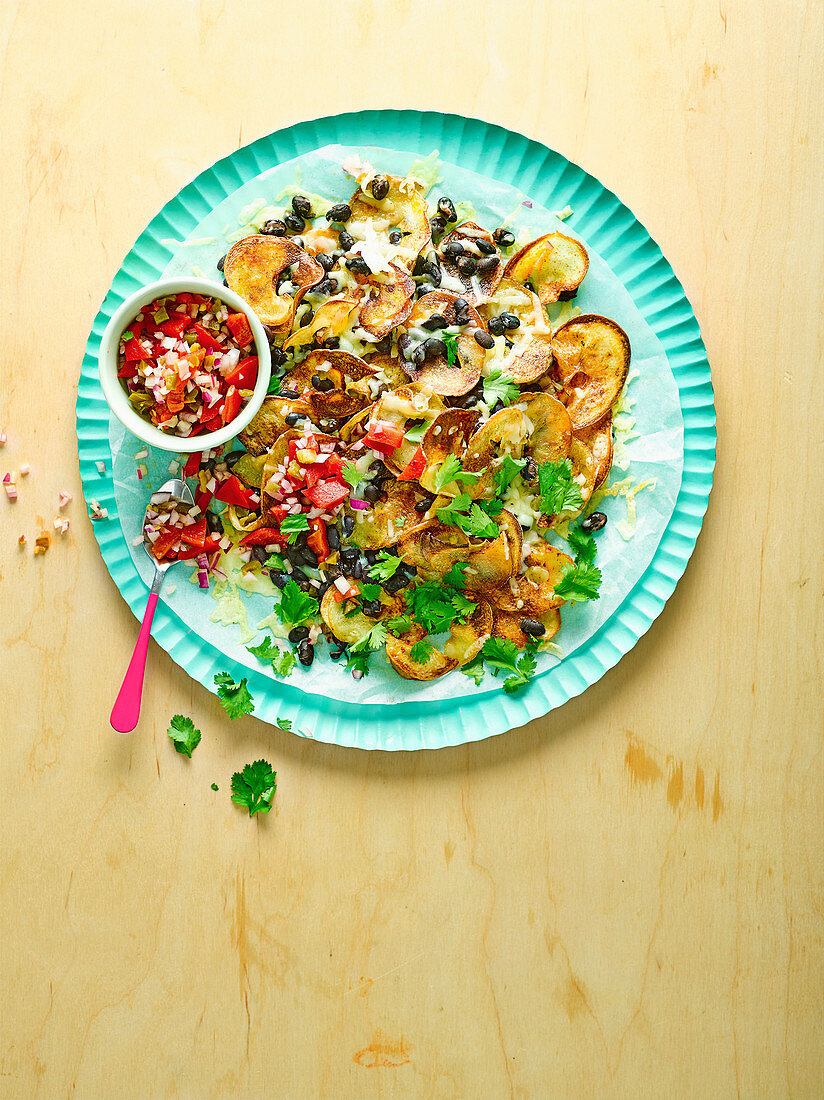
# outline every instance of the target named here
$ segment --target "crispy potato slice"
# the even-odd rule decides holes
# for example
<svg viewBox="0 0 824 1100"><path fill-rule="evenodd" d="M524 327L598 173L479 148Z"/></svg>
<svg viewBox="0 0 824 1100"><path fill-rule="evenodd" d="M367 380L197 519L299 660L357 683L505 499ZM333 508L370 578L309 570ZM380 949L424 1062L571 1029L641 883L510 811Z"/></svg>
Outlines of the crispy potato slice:
<svg viewBox="0 0 824 1100"><path fill-rule="evenodd" d="M560 233L549 233L525 245L507 262L504 275L522 283L531 282L544 305L573 298L588 269L589 259L586 250L579 241Z"/></svg>
<svg viewBox="0 0 824 1100"><path fill-rule="evenodd" d="M463 625L457 622L452 626L449 638L444 646L444 654L447 658L456 660L459 666L469 663L479 654L486 640L491 636L494 621L492 607L486 600L478 597L476 609Z"/></svg>
<svg viewBox="0 0 824 1100"><path fill-rule="evenodd" d="M246 300L264 324L272 326L279 332L286 332L291 325L298 303L306 291L324 278L323 268L310 254L287 238L267 235L255 235L240 240L229 249L224 262L224 274L230 288ZM288 267L292 268L289 280L296 288L294 294L278 294L277 279Z"/></svg>
<svg viewBox="0 0 824 1100"><path fill-rule="evenodd" d="M526 448L537 463L563 460L568 456L572 440L572 424L568 413L562 402L546 393L527 395L524 413L532 425Z"/></svg>
<svg viewBox="0 0 824 1100"><path fill-rule="evenodd" d="M495 519L499 526L499 535L493 540L478 544L471 552L468 558L468 567L465 573L465 586L467 590L484 590L495 585L517 573L521 565L523 533L519 523L512 513L505 509Z"/></svg>
<svg viewBox="0 0 824 1100"><path fill-rule="evenodd" d="M399 427L405 432L410 421L430 423L444 410L444 403L438 395L421 383L412 383L382 394L374 406L372 417L377 421L386 421ZM418 444L405 439L391 454L384 459L388 468L396 473L401 473L413 458L417 450Z"/></svg>
<svg viewBox="0 0 824 1100"><path fill-rule="evenodd" d="M515 334L513 338L515 346L510 350L502 364L502 369L519 385L532 383L548 373L553 365L551 327L538 297L524 286L508 278L504 278L499 284L494 294L479 308L486 321L504 311L512 313L521 321L523 336Z"/></svg>
<svg viewBox="0 0 824 1100"><path fill-rule="evenodd" d="M351 416L361 410L371 402L368 379L374 375L375 369L364 360L351 353L339 350L315 349L310 352L303 361L290 371L284 380L289 388L297 390L312 407L316 417L338 419ZM335 382L335 388L324 392L313 389L311 379L315 374Z"/></svg>
<svg viewBox="0 0 824 1100"><path fill-rule="evenodd" d="M496 413L470 438L463 461L464 469L471 472L480 472L481 476L476 482L467 484L465 490L473 499L488 498L496 495L495 468L497 461L505 455L521 458L531 429L531 423L522 411L514 407L508 407Z"/></svg>
<svg viewBox="0 0 824 1100"><path fill-rule="evenodd" d="M251 455L262 455L268 452L282 433L290 430L291 426L286 423L285 417L294 412L311 420L313 409L307 402L301 399L289 399L273 394L265 397L261 408L246 428L237 435Z"/></svg>
<svg viewBox="0 0 824 1100"><path fill-rule="evenodd" d="M303 346L311 343L317 338L324 340L340 334L346 327L350 317L359 305L359 299L349 295L332 298L320 305L316 311L310 324L294 331L283 344L284 349Z"/></svg>
<svg viewBox="0 0 824 1100"><path fill-rule="evenodd" d="M426 430L421 445L427 464L418 481L422 486L432 492L436 492L436 476L445 459L450 455L460 456L464 453L468 440L476 426L481 414L477 409L462 409L450 408L441 412ZM440 491L448 496L456 496L461 490L454 481L450 486L446 486Z"/></svg>
<svg viewBox="0 0 824 1100"><path fill-rule="evenodd" d="M611 411L599 425L579 430L575 435L591 452L596 465L596 471L594 489L598 488L607 480L613 459L613 445L612 414Z"/></svg>
<svg viewBox="0 0 824 1100"><path fill-rule="evenodd" d="M539 618L552 608L561 606L564 601L555 595L554 588L561 578L564 566L571 563L573 558L547 543L534 546L524 559L524 571L492 589L488 589L485 594L494 607L518 614L522 617Z"/></svg>
<svg viewBox="0 0 824 1100"><path fill-rule="evenodd" d="M524 648L532 641L550 641L560 629L561 622L560 611L556 608L552 608L535 619L545 627L545 634L538 639L532 638L523 631L520 624L523 619L530 617L523 614L495 608L492 636L501 639L513 641L519 648Z"/></svg>
<svg viewBox="0 0 824 1100"><path fill-rule="evenodd" d="M433 503L425 513L418 513L413 505L425 495L410 484L393 481L386 484L383 497L368 511L350 509L349 503L344 503L344 511L355 519L355 527L350 539L353 544L364 550L375 550L395 545L399 540L435 522L435 507L443 507L443 501L439 504Z"/></svg>
<svg viewBox="0 0 824 1100"><path fill-rule="evenodd" d="M490 232L473 222L468 220L459 224L447 235L442 239L440 247L440 258L443 268L450 277L456 279L463 284L464 289L461 295L470 305L477 306L491 296L495 291L503 276L504 268L503 260ZM496 266L482 275L466 276L460 272L455 261L448 256L443 255L444 245L458 240L464 247L465 254L474 259L486 258L473 242L482 239L495 248L494 252L487 255L497 261Z"/></svg>
<svg viewBox="0 0 824 1100"><path fill-rule="evenodd" d="M413 296L417 286L406 270L402 269L393 263L391 278L380 272L368 277L356 277L358 282L373 289L376 293L362 300L360 310L360 326L377 340L383 339L394 329L406 321L413 307Z"/></svg>
<svg viewBox="0 0 824 1100"><path fill-rule="evenodd" d="M374 353L366 360L375 368L376 372L382 374L385 380L387 388L394 389L408 384L410 380L408 375L404 370L398 358L386 354Z"/></svg>
<svg viewBox="0 0 824 1100"><path fill-rule="evenodd" d="M404 234L393 258L399 264L411 272L419 253L431 239L431 232L426 201L421 189L410 180L402 177L388 176L389 190L386 197L380 201L358 188L349 202L351 217L346 226L348 231L357 239L365 239L368 226L379 234L391 228L396 228Z"/></svg>
<svg viewBox="0 0 824 1100"><path fill-rule="evenodd" d="M387 657L394 670L402 677L409 680L428 681L441 677L458 667L457 659L448 657L438 649L433 647L424 662L412 661L411 650L415 643L424 637L423 630L417 631L412 630L398 638L389 634L386 644Z"/></svg>
<svg viewBox="0 0 824 1100"><path fill-rule="evenodd" d="M559 329L554 338L553 347L559 375L566 388L566 405L575 431L594 426L606 417L621 391L627 376L631 354L629 339L621 328L611 319L595 315L581 315L568 322Z"/></svg>
<svg viewBox="0 0 824 1100"><path fill-rule="evenodd" d="M397 616L403 612L404 605L401 599L382 593L380 597L381 615L377 618L371 618L358 611L350 615L346 615L348 601L338 601L335 597L337 590L333 585L325 593L320 604L320 613L324 622L336 638L348 645L357 643L375 626L376 622Z"/></svg>
<svg viewBox="0 0 824 1100"><path fill-rule="evenodd" d="M425 385L436 393L445 396L460 396L469 392L477 383L480 378L486 353L469 333L462 333L456 337L457 363L450 365L446 356L428 360L420 368L409 362L402 365L412 379ZM459 296L442 291L435 291L424 295L416 302L406 322L406 331L424 333L426 337L438 335L422 329L422 324L435 313L443 315L450 325L455 323L455 312L454 303ZM479 313L470 306L469 310L470 322L473 327L485 330L485 323Z"/></svg>

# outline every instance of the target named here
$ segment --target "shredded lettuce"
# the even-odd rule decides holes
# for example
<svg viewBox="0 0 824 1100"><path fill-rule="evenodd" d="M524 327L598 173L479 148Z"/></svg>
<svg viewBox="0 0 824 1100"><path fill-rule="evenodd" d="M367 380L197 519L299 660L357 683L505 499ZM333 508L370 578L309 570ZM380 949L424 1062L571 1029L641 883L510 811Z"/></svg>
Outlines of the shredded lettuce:
<svg viewBox="0 0 824 1100"><path fill-rule="evenodd" d="M437 183L441 182L442 178L440 174L441 164L439 157L439 150L434 150L424 158L416 158L410 166L407 175L422 183L424 195L428 194Z"/></svg>
<svg viewBox="0 0 824 1100"><path fill-rule="evenodd" d="M457 220L459 223L467 220L478 222L478 214L473 204L466 200L459 200L455 205Z"/></svg>
<svg viewBox="0 0 824 1100"><path fill-rule="evenodd" d="M226 626L235 625L239 626L241 632L240 643L245 645L254 639L256 633L249 627L246 607L241 600L237 586L224 582L219 582L211 588L212 598L216 601L217 607L210 617L210 621Z"/></svg>
<svg viewBox="0 0 824 1100"><path fill-rule="evenodd" d="M616 497L621 496L626 500L627 514L625 519L616 521L612 524L624 540L628 541L634 536L637 524L637 510L635 498L640 491L647 489L654 490L656 483L656 479L652 478L633 486L631 476L623 480L597 490L591 498L585 511L589 515L606 496Z"/></svg>
<svg viewBox="0 0 824 1100"><path fill-rule="evenodd" d="M554 333L557 332L560 327L581 314L581 309L571 301L566 301L548 304L545 308L546 312Z"/></svg>
<svg viewBox="0 0 824 1100"><path fill-rule="evenodd" d="M629 387L634 380L639 377L639 371L635 368L631 368L628 374L623 388L613 406L613 422L614 438L613 467L625 471L629 468L631 458L627 450L627 445L634 439L639 438L639 433L635 432L636 419L632 414L632 409L637 399L637 395L630 394Z"/></svg>
<svg viewBox="0 0 824 1100"><path fill-rule="evenodd" d="M299 169L295 172L295 183L284 186L275 196L276 203L285 198L290 199L296 195L302 195L308 198L313 208L313 214L317 216L324 215L326 211L340 200L330 198L307 190L301 186L301 173Z"/></svg>

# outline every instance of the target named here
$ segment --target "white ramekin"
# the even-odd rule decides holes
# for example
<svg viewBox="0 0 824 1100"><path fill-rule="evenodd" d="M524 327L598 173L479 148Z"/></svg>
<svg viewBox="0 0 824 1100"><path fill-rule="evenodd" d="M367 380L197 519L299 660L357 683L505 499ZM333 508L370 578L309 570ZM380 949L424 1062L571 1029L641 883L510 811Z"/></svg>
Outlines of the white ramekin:
<svg viewBox="0 0 824 1100"><path fill-rule="evenodd" d="M247 426L259 409L267 392L271 373L271 360L269 344L262 324L251 308L238 294L220 284L204 279L177 277L157 281L143 287L126 299L113 315L101 338L98 361L99 377L105 398L114 415L131 433L150 446L176 453L189 453L210 449L228 442ZM234 420L217 431L184 438L162 431L141 417L132 406L117 374L119 339L141 308L158 297L184 292L206 295L222 300L232 311L245 313L252 331L258 362L258 376L252 395Z"/></svg>

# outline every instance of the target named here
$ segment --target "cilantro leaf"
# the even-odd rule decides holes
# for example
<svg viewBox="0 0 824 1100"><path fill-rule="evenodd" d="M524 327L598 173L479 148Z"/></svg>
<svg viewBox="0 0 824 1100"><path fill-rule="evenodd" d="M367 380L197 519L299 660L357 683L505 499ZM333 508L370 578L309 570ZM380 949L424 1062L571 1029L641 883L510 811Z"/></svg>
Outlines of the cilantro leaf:
<svg viewBox="0 0 824 1100"><path fill-rule="evenodd" d="M504 681L504 690L508 693L512 693L529 682L535 672L536 660L532 652L520 653L515 643L509 640L490 638L484 644L480 654L497 677L502 670L510 674Z"/></svg>
<svg viewBox="0 0 824 1100"><path fill-rule="evenodd" d="M404 430L404 435L405 441L415 443L421 443L429 425L424 419L420 423L411 425L411 427L407 426Z"/></svg>
<svg viewBox="0 0 824 1100"><path fill-rule="evenodd" d="M567 511L575 512L583 506L583 499L580 487L573 477L571 461L567 460L541 463L538 468L539 488L541 499L540 510L546 515L554 515Z"/></svg>
<svg viewBox="0 0 824 1100"><path fill-rule="evenodd" d="M367 601L373 601L380 598L382 591L380 584L361 581L359 582L360 596Z"/></svg>
<svg viewBox="0 0 824 1100"><path fill-rule="evenodd" d="M354 648L350 648L345 667L361 673L364 675L369 675L369 663L371 652L369 649L355 650Z"/></svg>
<svg viewBox="0 0 824 1100"><path fill-rule="evenodd" d="M379 560L369 568L369 575L371 579L380 582L384 582L394 576L401 563L400 557L386 553L385 551L380 551Z"/></svg>
<svg viewBox="0 0 824 1100"><path fill-rule="evenodd" d="M488 515L494 518L498 516L503 509L504 503L502 499L498 498L480 499L477 503L480 508Z"/></svg>
<svg viewBox="0 0 824 1100"><path fill-rule="evenodd" d="M465 562L455 562L452 566L448 573L445 574L443 578L444 583L453 587L463 589L465 585L465 578L464 573L469 568L469 564Z"/></svg>
<svg viewBox="0 0 824 1100"><path fill-rule="evenodd" d="M282 378L272 376L270 379L267 389L267 394L278 394L280 391Z"/></svg>
<svg viewBox="0 0 824 1100"><path fill-rule="evenodd" d="M250 816L259 812L270 812L272 799L276 789L276 773L268 761L262 759L246 765L241 772L234 773L231 780L231 801L247 808Z"/></svg>
<svg viewBox="0 0 824 1100"><path fill-rule="evenodd" d="M172 717L167 732L177 752L191 758L192 752L201 741L201 731L195 727L191 718L179 714Z"/></svg>
<svg viewBox="0 0 824 1100"><path fill-rule="evenodd" d="M288 732L292 730L292 721L278 717L276 720L276 725L281 729Z"/></svg>
<svg viewBox="0 0 824 1100"><path fill-rule="evenodd" d="M479 686L484 678L485 674L485 670L482 657L478 656L470 662L460 667L460 671L469 678L473 679L476 685Z"/></svg>
<svg viewBox="0 0 824 1100"><path fill-rule="evenodd" d="M275 552L270 555L264 563L263 567L270 570L276 570L281 571L284 567L284 557L279 553Z"/></svg>
<svg viewBox="0 0 824 1100"><path fill-rule="evenodd" d="M246 678L241 679L239 683L234 681L228 673L223 672L215 675L214 682L218 687L218 696L229 718L233 720L245 714L250 714L254 712L254 704L253 699L248 689Z"/></svg>
<svg viewBox="0 0 824 1100"><path fill-rule="evenodd" d="M282 591L280 602L275 605L275 612L285 625L290 627L298 626L318 613L319 607L318 601L301 590L295 581L290 579Z"/></svg>
<svg viewBox="0 0 824 1100"><path fill-rule="evenodd" d="M576 564L580 563L589 565L594 562L597 550L597 544L592 534L579 527L569 528L568 535L568 540L574 552Z"/></svg>
<svg viewBox="0 0 824 1100"><path fill-rule="evenodd" d="M429 643L424 639L420 639L410 648L409 655L410 660L416 663L425 664L436 648Z"/></svg>
<svg viewBox="0 0 824 1100"><path fill-rule="evenodd" d="M356 462L348 461L343 464L340 475L350 486L353 491L365 476L358 471Z"/></svg>
<svg viewBox="0 0 824 1100"><path fill-rule="evenodd" d="M280 527L281 533L288 536L288 544L296 544L298 534L309 530L309 524L307 516L302 513L297 513L299 514L286 516L281 520Z"/></svg>
<svg viewBox="0 0 824 1100"><path fill-rule="evenodd" d="M461 493L446 506L437 510L436 515L443 523L450 525L454 525L456 521L456 517L460 514L468 512L471 505L471 500L467 493Z"/></svg>
<svg viewBox="0 0 824 1100"><path fill-rule="evenodd" d="M463 470L461 461L453 454L449 454L442 463L435 474L434 479L435 491L439 492L446 486L454 481L473 482L480 478L480 473Z"/></svg>
<svg viewBox="0 0 824 1100"><path fill-rule="evenodd" d="M455 333L451 333L445 330L441 330L440 335L440 339L445 343L447 351L447 361L450 366L455 364L457 359L457 338Z"/></svg>
<svg viewBox="0 0 824 1100"><path fill-rule="evenodd" d="M409 614L405 614L389 620L385 622L388 632L394 635L401 635L408 632L411 628L411 618Z"/></svg>
<svg viewBox="0 0 824 1100"><path fill-rule="evenodd" d="M493 538L498 536L500 530L497 523L477 504L473 503L467 516L458 515L455 522L457 526L467 534L471 536L487 538Z"/></svg>
<svg viewBox="0 0 824 1100"><path fill-rule="evenodd" d="M387 629L384 623L378 622L362 637L350 647L350 652L359 652L372 649L379 649L385 645L387 638Z"/></svg>
<svg viewBox="0 0 824 1100"><path fill-rule="evenodd" d="M478 605L467 598L463 593L456 592L451 595L451 602L457 613L459 621L464 622L474 612Z"/></svg>
<svg viewBox="0 0 824 1100"><path fill-rule="evenodd" d="M493 367L488 375L483 380L483 399L490 407L500 401L505 405L509 405L520 396L519 388L510 375L504 373L501 367Z"/></svg>
<svg viewBox="0 0 824 1100"><path fill-rule="evenodd" d="M211 787L212 791L217 791L219 790L219 786L216 782L212 782Z"/></svg>
<svg viewBox="0 0 824 1100"><path fill-rule="evenodd" d="M296 657L294 652L290 650L286 651L282 651L278 650L278 654L272 660L272 667L274 672L278 675L284 677L290 676L296 665Z"/></svg>
<svg viewBox="0 0 824 1100"><path fill-rule="evenodd" d="M520 459L516 460L507 454L495 471L494 477L498 496L502 495L516 476L518 476L526 463L526 459Z"/></svg>
<svg viewBox="0 0 824 1100"><path fill-rule="evenodd" d="M266 635L261 643L255 646L247 646L247 651L262 661L270 660L280 655L280 649L270 636Z"/></svg>
<svg viewBox="0 0 824 1100"><path fill-rule="evenodd" d="M439 634L448 630L456 619L461 622L465 621L477 605L467 600L458 592L437 582L423 582L410 591L410 607L413 618L424 628L427 634Z"/></svg>
<svg viewBox="0 0 824 1100"><path fill-rule="evenodd" d="M566 565L563 570L561 578L555 586L555 595L569 602L579 602L598 599L602 577L601 570L592 563L577 562L572 565Z"/></svg>

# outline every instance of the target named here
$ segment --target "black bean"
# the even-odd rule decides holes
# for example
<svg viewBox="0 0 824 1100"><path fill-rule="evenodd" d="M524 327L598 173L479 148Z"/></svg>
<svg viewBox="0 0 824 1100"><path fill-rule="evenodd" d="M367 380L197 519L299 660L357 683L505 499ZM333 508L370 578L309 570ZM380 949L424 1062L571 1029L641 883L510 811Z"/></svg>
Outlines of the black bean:
<svg viewBox="0 0 824 1100"><path fill-rule="evenodd" d="M289 353L278 347L272 347L271 352L271 357L273 366L281 366L286 363L289 356Z"/></svg>
<svg viewBox="0 0 824 1100"><path fill-rule="evenodd" d="M269 219L260 228L260 233L266 235L283 236L287 236L287 227L284 221L279 219Z"/></svg>
<svg viewBox="0 0 824 1100"><path fill-rule="evenodd" d="M443 246L442 251L444 256L457 257L464 253L464 246L462 242L458 240L454 240L447 243Z"/></svg>
<svg viewBox="0 0 824 1100"><path fill-rule="evenodd" d="M363 498L372 503L376 503L380 498L382 494L380 487L372 483L368 483L363 490Z"/></svg>
<svg viewBox="0 0 824 1100"><path fill-rule="evenodd" d="M252 559L257 561L262 564L268 560L268 553L263 546L253 546L251 550Z"/></svg>
<svg viewBox="0 0 824 1100"><path fill-rule="evenodd" d="M330 255L321 252L316 254L315 259L327 273L334 265L334 261Z"/></svg>
<svg viewBox="0 0 824 1100"><path fill-rule="evenodd" d="M331 524L327 526L326 533L327 540L330 550L338 550L340 547L340 534L338 528Z"/></svg>
<svg viewBox="0 0 824 1100"><path fill-rule="evenodd" d="M371 269L361 255L357 255L345 261L345 265L349 270L366 276L371 274Z"/></svg>
<svg viewBox="0 0 824 1100"><path fill-rule="evenodd" d="M296 581L300 586L304 583L308 583L308 576L299 568L293 568L292 572L290 575L291 579ZM292 551L296 552L298 548L294 547L289 547L286 552L288 557L291 557Z"/></svg>
<svg viewBox="0 0 824 1100"><path fill-rule="evenodd" d="M374 474L379 474L381 478L389 476L389 472L383 460L377 459L369 464L368 470Z"/></svg>
<svg viewBox="0 0 824 1100"><path fill-rule="evenodd" d="M351 209L349 205L345 203L340 203L332 206L326 213L326 217L329 222L345 223L351 216Z"/></svg>
<svg viewBox="0 0 824 1100"><path fill-rule="evenodd" d="M358 559L351 568L351 575L356 580L364 579L365 574L364 571L364 563L362 559L358 558Z"/></svg>
<svg viewBox="0 0 824 1100"><path fill-rule="evenodd" d="M394 230L389 233L389 239L390 243L394 244L398 244L401 242L403 235L400 231Z"/></svg>
<svg viewBox="0 0 824 1100"><path fill-rule="evenodd" d="M503 321L497 316L493 316L487 321L489 332L494 336L498 336L503 335L504 329Z"/></svg>
<svg viewBox="0 0 824 1100"><path fill-rule="evenodd" d="M442 274L440 266L435 262L427 262L424 266L424 273L435 287L440 286Z"/></svg>
<svg viewBox="0 0 824 1100"><path fill-rule="evenodd" d="M284 216L283 221L288 230L294 234L301 234L305 229L305 222L303 218L294 212L287 212Z"/></svg>
<svg viewBox="0 0 824 1100"><path fill-rule="evenodd" d="M406 586L409 582L408 576L399 568L392 576L382 583L383 589L390 594L394 594Z"/></svg>
<svg viewBox="0 0 824 1100"><path fill-rule="evenodd" d="M379 201L385 199L389 191L389 182L387 177L378 175L371 181L370 189L374 198Z"/></svg>
<svg viewBox="0 0 824 1100"><path fill-rule="evenodd" d="M340 345L340 337L328 337L322 341L322 347L329 350L337 350Z"/></svg>
<svg viewBox="0 0 824 1100"><path fill-rule="evenodd" d="M301 664L307 667L311 665L314 659L315 651L312 643L305 639L299 643L297 650L299 660Z"/></svg>
<svg viewBox="0 0 824 1100"><path fill-rule="evenodd" d="M317 568L318 564L318 555L308 547L301 548L300 557L302 563L312 568Z"/></svg>
<svg viewBox="0 0 824 1100"><path fill-rule="evenodd" d="M288 388L282 388L280 392L280 396L291 399L295 399L299 397L298 391Z"/></svg>
<svg viewBox="0 0 824 1100"><path fill-rule="evenodd" d="M466 256L460 256L457 260L456 266L461 275L470 277L476 273L477 266L476 262L472 257Z"/></svg>
<svg viewBox="0 0 824 1100"><path fill-rule="evenodd" d="M223 280L223 285L224 287L228 287L229 285L229 283L227 279L225 277Z"/></svg>
<svg viewBox="0 0 824 1100"><path fill-rule="evenodd" d="M485 256L478 260L476 265L478 275L482 277L492 273L496 270L499 264L499 260L497 256Z"/></svg>
<svg viewBox="0 0 824 1100"><path fill-rule="evenodd" d="M288 635L288 640L293 643L298 643L309 637L309 628L306 626L297 626L290 631Z"/></svg>
<svg viewBox="0 0 824 1100"><path fill-rule="evenodd" d="M450 198L443 196L438 200L437 207L439 214L443 217L446 222L454 222L458 219L454 204Z"/></svg>
<svg viewBox="0 0 824 1100"><path fill-rule="evenodd" d="M241 458L247 453L243 450L235 450L223 456L222 460L230 469Z"/></svg>
<svg viewBox="0 0 824 1100"><path fill-rule="evenodd" d="M447 352L446 344L439 338L433 337L426 340L424 344L424 351L426 359L433 359L446 356Z"/></svg>
<svg viewBox="0 0 824 1100"><path fill-rule="evenodd" d="M269 575L271 580L279 589L283 589L287 585L291 575L281 570L270 570Z"/></svg>
<svg viewBox="0 0 824 1100"><path fill-rule="evenodd" d="M290 413L285 416L285 422L289 425L293 427L297 425L297 423L305 418L304 414L294 413Z"/></svg>
<svg viewBox="0 0 824 1100"><path fill-rule="evenodd" d="M341 522L341 530L344 538L349 538L354 531L355 521L353 516L348 515L344 515Z"/></svg>
<svg viewBox="0 0 824 1100"><path fill-rule="evenodd" d="M494 347L494 338L488 333L479 329L474 331L474 339L482 348L487 349Z"/></svg>
<svg viewBox="0 0 824 1100"><path fill-rule="evenodd" d="M417 289L415 297L420 298L432 292L436 289L435 285L427 281L420 284Z"/></svg>
<svg viewBox="0 0 824 1100"><path fill-rule="evenodd" d="M520 319L514 314L505 310L498 316L505 330L512 331L520 327L521 323Z"/></svg>
<svg viewBox="0 0 824 1100"><path fill-rule="evenodd" d="M346 644L342 642L337 642L339 648L331 650L329 654L331 660L338 661L344 655L346 648Z"/></svg>
<svg viewBox="0 0 824 1100"><path fill-rule="evenodd" d="M581 527L584 531L592 533L601 529L607 524L607 517L604 513L596 511L592 513L581 522Z"/></svg>
<svg viewBox="0 0 824 1100"><path fill-rule="evenodd" d="M538 473L538 465L532 457L527 457L521 473L522 479L527 482L533 482Z"/></svg>
<svg viewBox="0 0 824 1100"><path fill-rule="evenodd" d="M475 242L480 252L486 256L490 256L497 252L495 244L482 238L476 238Z"/></svg>
<svg viewBox="0 0 824 1100"><path fill-rule="evenodd" d="M490 415L493 415L505 407L502 400L498 400L490 409Z"/></svg>
<svg viewBox="0 0 824 1100"><path fill-rule="evenodd" d="M351 568L359 558L359 551L357 547L344 547L340 552L340 561L345 568ZM351 517L344 517L344 520L349 518Z"/></svg>
<svg viewBox="0 0 824 1100"><path fill-rule="evenodd" d="M370 601L363 601L362 606L362 610L365 615L371 618L378 618L382 612L382 608L380 603L377 599Z"/></svg>
<svg viewBox="0 0 824 1100"><path fill-rule="evenodd" d="M426 262L422 256L418 255L416 258L413 270L413 276L422 276L424 273L424 267Z"/></svg>
<svg viewBox="0 0 824 1100"><path fill-rule="evenodd" d="M377 553L373 551L365 551L364 555L368 564L373 565L377 563L378 557Z"/></svg>
<svg viewBox="0 0 824 1100"><path fill-rule="evenodd" d="M380 354L390 354L392 342L392 338L391 333L375 344L375 351Z"/></svg>
<svg viewBox="0 0 824 1100"><path fill-rule="evenodd" d="M476 406L479 400L478 396L474 394L469 394L464 398L462 400L462 404L464 408L470 408Z"/></svg>
<svg viewBox="0 0 824 1100"><path fill-rule="evenodd" d="M311 218L312 212L310 200L306 196L300 195L295 195L292 199L291 205L295 214L301 218L306 219Z"/></svg>
<svg viewBox="0 0 824 1100"><path fill-rule="evenodd" d="M508 230L502 227L495 229L492 235L495 242L497 243L499 247L507 248L514 244L515 239L514 235Z"/></svg>
<svg viewBox="0 0 824 1100"><path fill-rule="evenodd" d="M448 327L448 322L442 314L434 312L431 316L421 323L421 327L432 332L441 330Z"/></svg>
<svg viewBox="0 0 824 1100"><path fill-rule="evenodd" d="M226 258L226 254L222 255L216 263L217 270L223 273L225 260Z"/></svg>
<svg viewBox="0 0 824 1100"><path fill-rule="evenodd" d="M525 618L520 621L520 627L523 632L531 637L540 637L544 635L546 631L545 625L535 619Z"/></svg>
<svg viewBox="0 0 824 1100"><path fill-rule="evenodd" d="M321 392L329 392L335 389L335 384L332 379L329 378L319 379L319 383L315 388Z"/></svg>
<svg viewBox="0 0 824 1100"><path fill-rule="evenodd" d="M222 522L219 516L213 512L207 510L205 513L207 522L207 526L210 532L223 535L223 527Z"/></svg>
<svg viewBox="0 0 824 1100"><path fill-rule="evenodd" d="M424 344L418 344L413 350L411 354L411 360L415 366L420 367L424 364L426 357L426 352Z"/></svg>
<svg viewBox="0 0 824 1100"><path fill-rule="evenodd" d="M437 215L430 218L430 225L432 236L440 236L446 231L446 224L444 220L441 216Z"/></svg>
<svg viewBox="0 0 824 1100"><path fill-rule="evenodd" d="M321 582L319 586L315 591L315 598L320 600L326 592L332 585L332 580L327 580Z"/></svg>
<svg viewBox="0 0 824 1100"><path fill-rule="evenodd" d="M320 386L321 380L319 374L313 374L310 379L312 387L317 390Z"/></svg>
<svg viewBox="0 0 824 1100"><path fill-rule="evenodd" d="M462 297L457 297L454 302L453 307L456 313L468 313L469 305L466 299Z"/></svg>
<svg viewBox="0 0 824 1100"><path fill-rule="evenodd" d="M338 284L336 279L331 278L327 278L318 283L313 292L325 295L333 295L338 289Z"/></svg>
<svg viewBox="0 0 824 1100"><path fill-rule="evenodd" d="M408 358L412 342L412 337L407 333L403 333L398 339L398 351L401 358L405 360Z"/></svg>
<svg viewBox="0 0 824 1100"><path fill-rule="evenodd" d="M414 509L417 513L422 514L426 513L432 505L432 499L423 499L415 503Z"/></svg>
<svg viewBox="0 0 824 1100"><path fill-rule="evenodd" d="M355 239L349 233L344 230L342 230L339 235L339 245L343 252L349 252L354 247Z"/></svg>
<svg viewBox="0 0 824 1100"><path fill-rule="evenodd" d="M309 325L313 319L314 315L314 311L308 306L301 314L299 318L299 326L304 327Z"/></svg>

